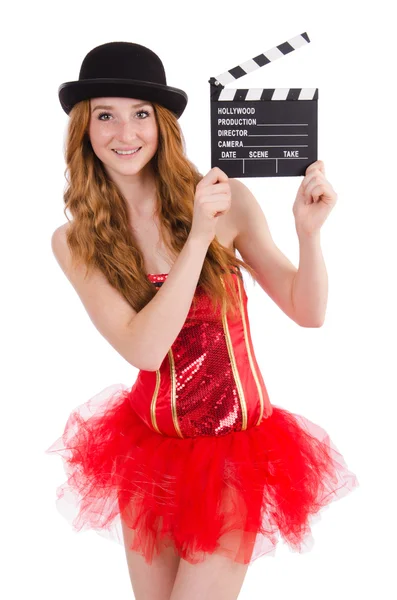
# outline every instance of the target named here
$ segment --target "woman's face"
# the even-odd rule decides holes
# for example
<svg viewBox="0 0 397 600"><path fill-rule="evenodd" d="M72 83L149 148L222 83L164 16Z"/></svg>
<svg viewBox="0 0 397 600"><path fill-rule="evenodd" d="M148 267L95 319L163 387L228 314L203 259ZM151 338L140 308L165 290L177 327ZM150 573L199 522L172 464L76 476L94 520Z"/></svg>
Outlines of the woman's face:
<svg viewBox="0 0 397 600"><path fill-rule="evenodd" d="M95 153L103 163L109 174L122 175L134 175L141 171L150 161L156 153L158 145L158 129L153 107L150 102L131 98L102 97L90 99L91 112L89 128L89 135L92 147ZM139 148L138 152L131 155L118 155L114 150L134 150Z"/></svg>

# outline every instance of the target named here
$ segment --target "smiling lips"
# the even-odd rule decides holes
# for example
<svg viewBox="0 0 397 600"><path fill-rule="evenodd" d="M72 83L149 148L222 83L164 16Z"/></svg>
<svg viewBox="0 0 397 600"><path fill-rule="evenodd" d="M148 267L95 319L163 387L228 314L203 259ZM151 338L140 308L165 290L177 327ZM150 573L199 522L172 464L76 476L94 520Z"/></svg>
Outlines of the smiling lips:
<svg viewBox="0 0 397 600"><path fill-rule="evenodd" d="M113 149L114 152L119 156L132 156L136 154L140 151L141 147L137 148L139 149L120 150Z"/></svg>

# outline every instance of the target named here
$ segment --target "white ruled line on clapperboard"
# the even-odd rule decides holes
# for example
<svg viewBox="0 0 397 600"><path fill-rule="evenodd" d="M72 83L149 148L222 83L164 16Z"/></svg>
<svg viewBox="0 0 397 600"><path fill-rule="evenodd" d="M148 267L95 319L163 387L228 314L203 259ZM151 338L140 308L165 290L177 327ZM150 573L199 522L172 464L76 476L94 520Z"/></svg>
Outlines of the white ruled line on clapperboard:
<svg viewBox="0 0 397 600"><path fill-rule="evenodd" d="M227 71L209 79L211 107L211 166L218 166L232 177L256 177L293 176L304 175L307 166L317 160L317 114L318 88L276 88L228 89L224 86L310 43L307 33L302 33L267 51L238 65Z"/></svg>

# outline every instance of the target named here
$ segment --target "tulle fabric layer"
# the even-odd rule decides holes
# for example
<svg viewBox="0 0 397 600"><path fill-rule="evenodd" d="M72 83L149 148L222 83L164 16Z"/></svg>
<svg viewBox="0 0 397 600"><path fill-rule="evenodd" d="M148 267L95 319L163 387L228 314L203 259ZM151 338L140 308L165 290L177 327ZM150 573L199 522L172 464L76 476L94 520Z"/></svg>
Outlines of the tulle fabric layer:
<svg viewBox="0 0 397 600"><path fill-rule="evenodd" d="M173 545L180 556L192 564L202 561L208 554L219 553L239 563L251 563L264 554L274 555L279 536L294 551L305 552L310 550L314 542L310 526L330 502L342 497L358 486L358 482L324 429L302 416L273 405L273 414L257 427L219 437L173 438L163 436L149 429L132 408L128 398L129 388L120 383L107 388L74 410L68 418L63 435L44 452L60 454L68 480L57 488L57 508L76 531L91 529L104 536L142 554L149 564L162 548ZM124 539L125 526L133 534Z"/></svg>

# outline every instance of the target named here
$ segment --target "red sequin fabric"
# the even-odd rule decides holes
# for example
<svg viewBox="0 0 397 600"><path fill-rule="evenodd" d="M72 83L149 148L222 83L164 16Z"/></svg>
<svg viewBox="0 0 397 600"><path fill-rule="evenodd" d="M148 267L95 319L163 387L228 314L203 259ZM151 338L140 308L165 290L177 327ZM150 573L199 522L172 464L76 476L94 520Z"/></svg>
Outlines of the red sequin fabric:
<svg viewBox="0 0 397 600"><path fill-rule="evenodd" d="M314 543L311 526L326 506L358 487L358 480L325 430L305 417L271 403L253 349L247 309L247 298L240 272L231 276L239 292L240 308L237 317L232 319L221 310L215 315L210 300L198 285L196 289L197 306L192 306L181 330L157 371L139 371L133 386L114 384L71 411L62 435L45 452L57 453L62 457L67 479L57 490L57 508L76 531L90 529L142 555L149 564L165 547L172 546L179 556L193 564L203 561L209 554L220 554L235 562L249 564L261 556L274 554L279 535L292 551L307 552ZM168 274L147 274L159 290ZM349 531L343 531L344 543L348 543Z"/></svg>
<svg viewBox="0 0 397 600"><path fill-rule="evenodd" d="M222 308L216 315L207 296L197 287L197 304L191 307L183 327L157 372L141 371L131 391L130 399L132 408L137 412L149 427L163 435L179 437L214 436L226 435L233 431L240 431L259 424L262 419L270 414L272 410L267 391L254 354L247 312L247 297L240 274L232 273L240 297L240 316L231 320ZM151 280L159 288L165 280L168 274L156 275L148 274Z"/></svg>

